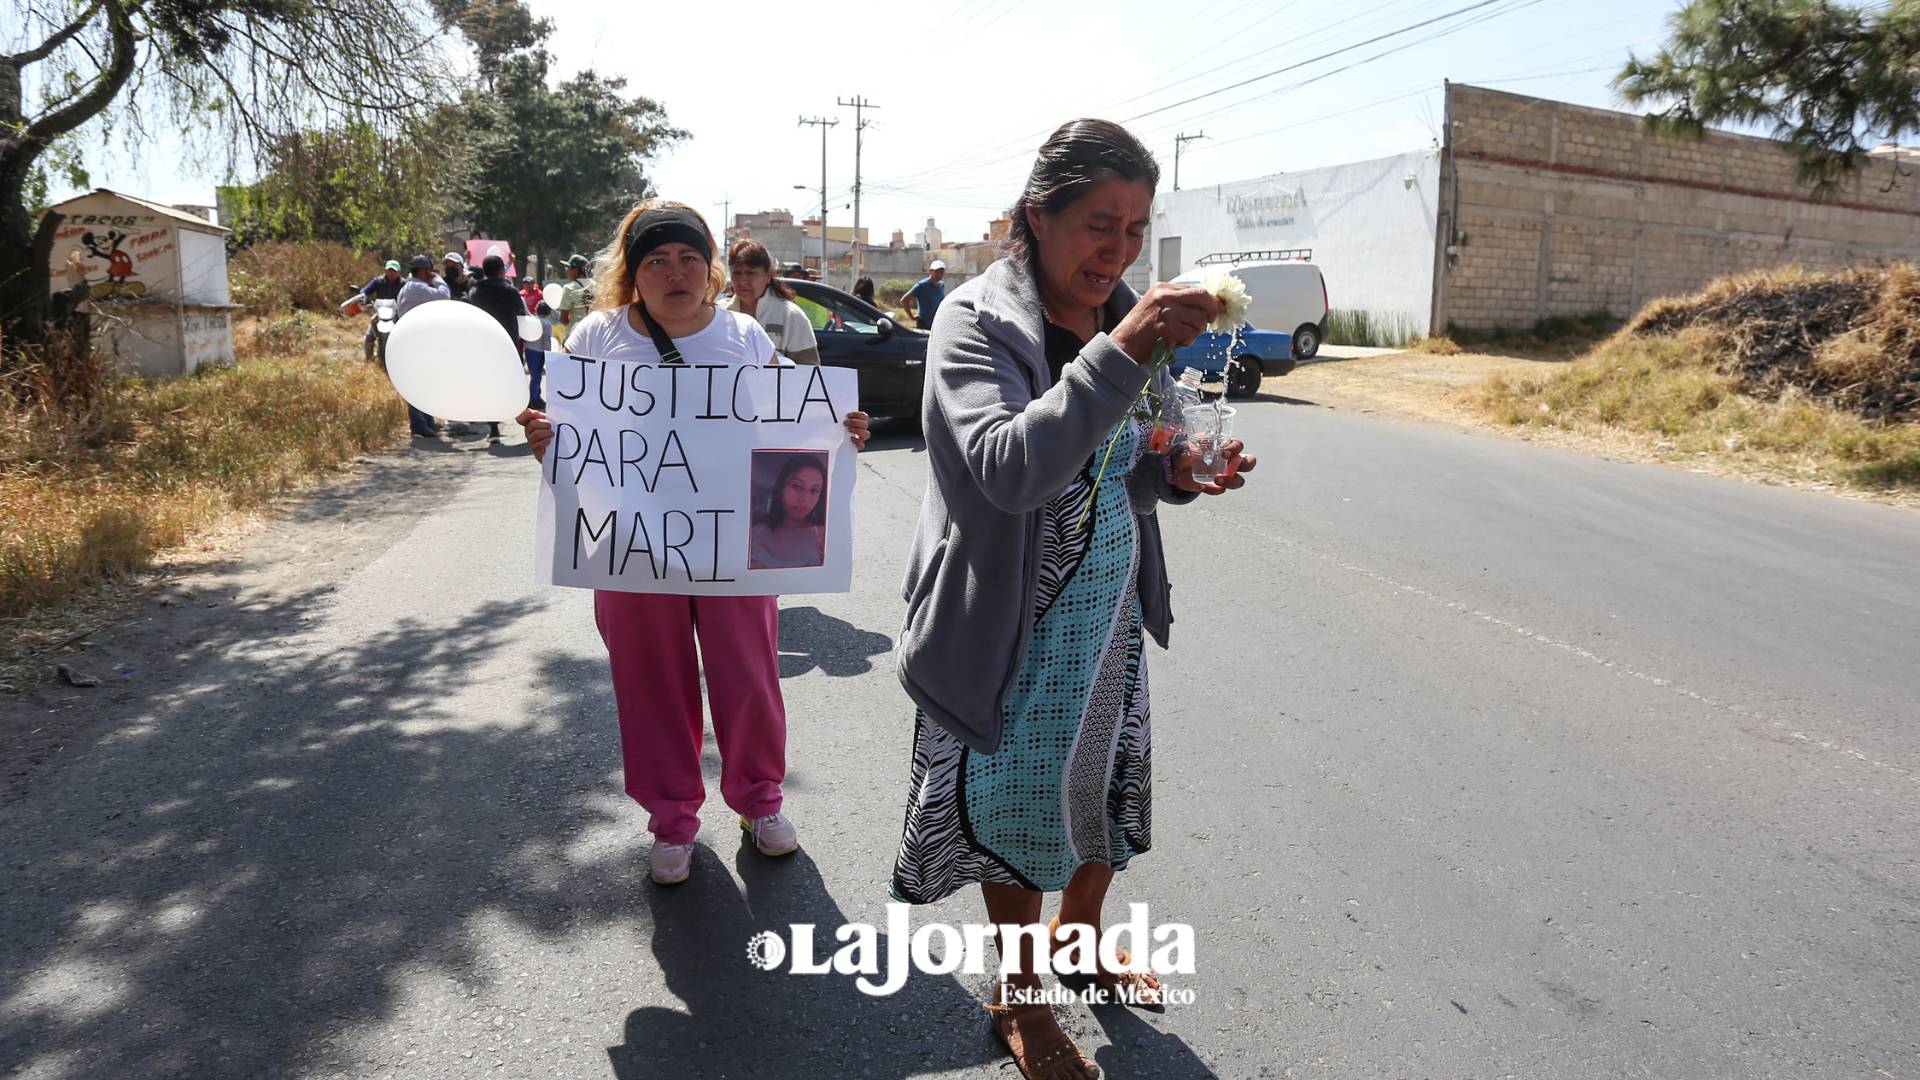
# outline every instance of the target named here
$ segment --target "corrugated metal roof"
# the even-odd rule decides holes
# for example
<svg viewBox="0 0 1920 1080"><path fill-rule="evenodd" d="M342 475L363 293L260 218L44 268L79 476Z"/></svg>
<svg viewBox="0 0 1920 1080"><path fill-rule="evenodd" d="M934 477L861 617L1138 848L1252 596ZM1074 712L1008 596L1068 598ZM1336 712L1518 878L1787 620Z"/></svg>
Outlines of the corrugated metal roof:
<svg viewBox="0 0 1920 1080"><path fill-rule="evenodd" d="M154 213L194 225L206 230L224 233L228 230L196 215L172 207L104 188L101 188L53 206L49 209L63 212L65 208L86 199L103 195L123 200L137 205Z"/></svg>

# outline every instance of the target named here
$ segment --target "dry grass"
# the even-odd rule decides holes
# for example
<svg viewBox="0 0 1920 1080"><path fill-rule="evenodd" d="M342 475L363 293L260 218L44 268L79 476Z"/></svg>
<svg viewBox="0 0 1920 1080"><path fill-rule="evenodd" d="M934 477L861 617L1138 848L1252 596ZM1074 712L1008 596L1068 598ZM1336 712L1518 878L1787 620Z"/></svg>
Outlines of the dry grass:
<svg viewBox="0 0 1920 1080"><path fill-rule="evenodd" d="M13 617L147 567L158 554L277 496L302 489L340 464L369 450L394 444L403 430L404 410L381 370L360 360L358 320L304 317L299 331L253 319L236 328L242 363L165 381L116 380L103 385L89 408L66 412L14 404L0 409L0 617ZM273 355L253 347L263 334L276 343Z"/></svg>
<svg viewBox="0 0 1920 1080"><path fill-rule="evenodd" d="M1743 391L1768 400L1798 390L1872 420L1920 420L1920 270L1908 264L1886 268L1817 272L1789 266L1719 279L1697 295L1654 301L1623 332L1633 337L1658 338L1697 328L1712 331L1719 349L1715 359L1720 369L1737 378Z"/></svg>
<svg viewBox="0 0 1920 1080"><path fill-rule="evenodd" d="M316 242L262 242L235 253L229 262L229 279L234 302L245 306L253 315L274 315L290 310L331 311L354 290L379 273L383 259L371 253L358 252L339 244Z"/></svg>
<svg viewBox="0 0 1920 1080"><path fill-rule="evenodd" d="M1416 336L1407 343L1407 350L1438 356L1447 356L1458 355L1466 351L1451 337L1443 334L1436 336Z"/></svg>
<svg viewBox="0 0 1920 1080"><path fill-rule="evenodd" d="M1764 397L1752 393L1751 377L1726 361L1741 345L1716 329L1695 325L1674 334L1641 337L1627 330L1561 370L1499 375L1460 393L1463 401L1497 424L1620 439L1665 456L1711 459L1718 466L1751 475L1832 484L1869 491L1920 491L1920 424L1876 422L1787 381Z"/></svg>

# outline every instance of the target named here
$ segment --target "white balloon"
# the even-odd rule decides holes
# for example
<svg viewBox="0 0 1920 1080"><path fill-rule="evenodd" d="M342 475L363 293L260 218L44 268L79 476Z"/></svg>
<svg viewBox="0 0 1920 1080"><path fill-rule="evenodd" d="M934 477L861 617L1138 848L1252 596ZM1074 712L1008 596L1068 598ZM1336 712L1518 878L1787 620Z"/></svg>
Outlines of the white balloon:
<svg viewBox="0 0 1920 1080"><path fill-rule="evenodd" d="M542 299L556 312L560 309L565 287L561 282L549 282L543 288Z"/></svg>
<svg viewBox="0 0 1920 1080"><path fill-rule="evenodd" d="M493 318L471 304L437 300L418 306L397 322L387 344L387 371L397 391L413 406L430 415L453 421L494 421L511 419L527 405L527 384L513 341Z"/></svg>
<svg viewBox="0 0 1920 1080"><path fill-rule="evenodd" d="M524 341L531 342L539 340L542 333L542 327L539 317L532 315L521 315L517 317L519 335Z"/></svg>

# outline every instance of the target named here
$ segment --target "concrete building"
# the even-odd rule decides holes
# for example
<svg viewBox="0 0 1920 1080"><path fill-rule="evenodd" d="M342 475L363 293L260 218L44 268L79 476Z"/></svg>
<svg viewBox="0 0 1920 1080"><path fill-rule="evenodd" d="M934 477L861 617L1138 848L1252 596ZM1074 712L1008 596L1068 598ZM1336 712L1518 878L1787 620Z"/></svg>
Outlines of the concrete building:
<svg viewBox="0 0 1920 1080"><path fill-rule="evenodd" d="M1433 292L1435 238L1440 196L1440 157L1435 151L1415 152L1298 173L1277 174L1234 183L1167 193L1158 202L1152 222L1152 280L1170 280L1210 255L1249 252L1293 252L1312 259L1322 269L1333 308L1362 308L1415 334L1427 330Z"/></svg>
<svg viewBox="0 0 1920 1080"><path fill-rule="evenodd" d="M1898 176L1899 154L1876 155L1831 198L1819 199L1794 178L1793 160L1785 143L1715 130L1696 141L1647 134L1639 116L1452 83L1446 91L1445 142L1437 148L1387 158L1165 194L1155 207L1152 277L1164 281L1211 253L1308 248L1325 275L1333 308L1366 311L1413 334L1450 326L1479 329L1528 326L1545 317L1603 311L1625 319L1653 298L1689 292L1728 272L1783 264L1836 267L1920 258L1920 181Z"/></svg>
<svg viewBox="0 0 1920 1080"><path fill-rule="evenodd" d="M865 245L869 243L869 230L864 226L856 230L850 226L830 225L827 230L829 240L833 242ZM809 237L818 239L820 235L820 222L818 218L809 218L801 222Z"/></svg>
<svg viewBox="0 0 1920 1080"><path fill-rule="evenodd" d="M733 228L737 231L741 230L786 227L794 226L795 222L790 211L780 209L751 214L734 214Z"/></svg>
<svg viewBox="0 0 1920 1080"><path fill-rule="evenodd" d="M82 296L79 309L91 315L93 348L127 370L151 377L185 374L206 363L233 363L232 312L225 248L226 230L194 214L102 188L49 208L63 219L56 225L49 268L51 292Z"/></svg>

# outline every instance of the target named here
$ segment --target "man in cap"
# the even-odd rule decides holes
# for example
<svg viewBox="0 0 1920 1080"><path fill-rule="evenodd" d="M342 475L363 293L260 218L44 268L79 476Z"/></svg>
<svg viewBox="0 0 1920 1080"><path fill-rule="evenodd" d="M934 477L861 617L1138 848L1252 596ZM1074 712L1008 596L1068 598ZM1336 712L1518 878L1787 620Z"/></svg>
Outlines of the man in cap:
<svg viewBox="0 0 1920 1080"><path fill-rule="evenodd" d="M382 273L363 286L341 306L357 303L366 308L372 308L377 300L395 300L404 282L401 264L396 260L388 260L384 265ZM380 359L384 364L386 336L377 332L377 315L370 319L363 341L363 357L370 362L374 360L377 352Z"/></svg>
<svg viewBox="0 0 1920 1080"><path fill-rule="evenodd" d="M567 332L589 313L592 299L590 281L588 277L589 261L585 256L577 253L568 258L566 269L566 283L563 289L558 311L558 321Z"/></svg>
<svg viewBox="0 0 1920 1080"><path fill-rule="evenodd" d="M520 295L528 311L532 313L543 298L542 291L534 277L529 274L520 278Z"/></svg>
<svg viewBox="0 0 1920 1080"><path fill-rule="evenodd" d="M452 299L460 300L465 298L471 286L464 258L454 251L449 251L443 257L443 277L448 287Z"/></svg>
<svg viewBox="0 0 1920 1080"><path fill-rule="evenodd" d="M484 311L498 323L524 359L524 343L519 334L518 320L520 316L528 314L527 304L505 275L505 261L498 254L488 254L482 262L482 276L473 286L467 298L469 302ZM490 422L489 442L501 439L498 422Z"/></svg>
<svg viewBox="0 0 1920 1080"><path fill-rule="evenodd" d="M396 298L396 321L423 303L450 298L448 286L433 270L432 260L424 254L413 256L410 262L410 278L405 282ZM432 417L417 409L409 402L408 409L410 431L417 438L435 438L439 433Z"/></svg>
<svg viewBox="0 0 1920 1080"><path fill-rule="evenodd" d="M944 298L945 288L943 282L946 267L943 261L936 259L930 265L928 275L909 289L901 298L901 306L907 313L915 318L917 327L924 330L930 330L938 307Z"/></svg>

